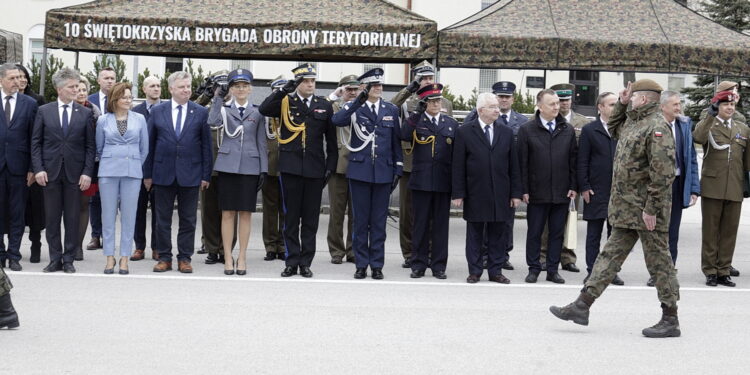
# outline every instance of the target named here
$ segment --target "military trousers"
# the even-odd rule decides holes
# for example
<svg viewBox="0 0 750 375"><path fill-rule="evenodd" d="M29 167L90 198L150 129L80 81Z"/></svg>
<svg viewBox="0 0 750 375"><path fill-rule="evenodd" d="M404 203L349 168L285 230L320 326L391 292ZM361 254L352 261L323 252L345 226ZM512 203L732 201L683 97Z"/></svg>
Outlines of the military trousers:
<svg viewBox="0 0 750 375"><path fill-rule="evenodd" d="M676 276L676 272L669 252L668 237L668 232L651 231L614 227L603 249L597 258L589 278L582 290L596 298L600 297L611 282L620 269L636 242L640 239L643 248L645 261L649 274L654 276L659 301L669 307L676 307L679 299L679 284Z"/></svg>
<svg viewBox="0 0 750 375"><path fill-rule="evenodd" d="M434 271L445 272L448 258L448 243L450 208L450 193L412 190L413 212L413 223L412 240L413 248L411 260L411 269L415 271L424 271L428 266Z"/></svg>
<svg viewBox="0 0 750 375"><path fill-rule="evenodd" d="M344 174L333 173L328 182L328 190L330 206L330 214L327 237L327 241L331 258L342 258L345 256L349 259L354 259L354 255L352 249L352 207L348 184L348 180ZM346 215L347 226L346 241L344 239L344 219Z"/></svg>
<svg viewBox="0 0 750 375"><path fill-rule="evenodd" d="M223 245L221 231L222 214L218 202L218 176L212 175L210 181L209 188L201 191L200 196L201 210L202 242L206 251L210 254L223 254ZM235 228L232 246L236 245L237 233Z"/></svg>
<svg viewBox="0 0 750 375"><path fill-rule="evenodd" d="M409 260L412 256L412 229L414 220L412 214L412 191L408 187L411 173L409 172L403 171L403 175L399 180L399 195L400 199L399 206L399 221L400 243L402 254L405 260Z"/></svg>
<svg viewBox="0 0 750 375"><path fill-rule="evenodd" d="M265 179L262 191L262 201L263 213L262 234L264 246L267 253L271 253L280 254L285 252L282 230L284 217L282 208L280 188L278 176L269 176Z"/></svg>
<svg viewBox="0 0 750 375"><path fill-rule="evenodd" d="M9 278L6 273L5 273L3 268L0 268L0 296L3 296L9 293L12 288L12 284Z"/></svg>
<svg viewBox="0 0 750 375"><path fill-rule="evenodd" d="M729 276L735 246L741 211L741 202L701 197L702 221L702 241L701 256L702 270L705 275Z"/></svg>
<svg viewBox="0 0 750 375"><path fill-rule="evenodd" d="M319 222L322 193L325 182L323 178L311 178L285 173L280 173L279 180L281 188L284 213L284 225L283 230L286 253L286 265L291 267L304 266L311 266L316 250L316 236Z"/></svg>

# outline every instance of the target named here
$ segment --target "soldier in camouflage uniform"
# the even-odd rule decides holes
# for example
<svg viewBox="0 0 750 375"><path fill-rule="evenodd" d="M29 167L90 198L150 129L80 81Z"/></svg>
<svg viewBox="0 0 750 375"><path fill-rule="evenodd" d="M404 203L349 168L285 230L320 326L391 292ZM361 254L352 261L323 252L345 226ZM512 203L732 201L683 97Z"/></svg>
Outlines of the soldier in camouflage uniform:
<svg viewBox="0 0 750 375"><path fill-rule="evenodd" d="M641 239L647 268L656 278L656 286L663 313L661 320L655 325L641 331L646 337L676 337L681 335L677 315L677 302L679 298L679 286L669 250L668 241L669 220L671 212L672 183L675 177L675 142L668 124L659 111L658 102L662 89L655 81L645 79L629 84L621 93L608 125L610 134L619 141L614 161L612 191L607 217L613 228L612 233L595 263L591 274L577 300L564 307L551 306L550 310L556 317L583 325L588 325L589 310L595 299L601 295L617 273L637 241ZM629 111L627 104L632 103Z"/></svg>
<svg viewBox="0 0 750 375"><path fill-rule="evenodd" d="M10 290L12 289L12 283L2 268L0 268L0 329L7 327L10 329L19 327L19 322L17 314L13 307L10 294Z"/></svg>
<svg viewBox="0 0 750 375"><path fill-rule="evenodd" d="M578 143L583 126L589 123L589 119L582 115L574 112L571 108L572 102L572 97L575 91L575 85L567 83L552 85L550 89L555 91L560 100L560 106L559 113L565 118L566 122L572 125L576 139ZM576 264L577 257L573 249L563 248L561 254L561 259L562 269L571 272L580 272ZM548 229L546 225L542 237L540 261L544 265L546 258L547 248ZM576 199L576 208L577 212L581 212L581 198Z"/></svg>
<svg viewBox="0 0 750 375"><path fill-rule="evenodd" d="M399 215L400 245L404 259L403 268L412 268L410 263L412 248L411 232L413 225L411 191L408 187L412 167L411 142L401 141L404 159L403 174L399 182L399 196L400 200ZM416 92L420 89L435 82L435 68L426 60L417 65L412 71L415 79L406 87L398 92L391 102L401 108L401 118L402 122L414 113L420 100ZM452 103L445 98L441 98L441 113L453 117Z"/></svg>

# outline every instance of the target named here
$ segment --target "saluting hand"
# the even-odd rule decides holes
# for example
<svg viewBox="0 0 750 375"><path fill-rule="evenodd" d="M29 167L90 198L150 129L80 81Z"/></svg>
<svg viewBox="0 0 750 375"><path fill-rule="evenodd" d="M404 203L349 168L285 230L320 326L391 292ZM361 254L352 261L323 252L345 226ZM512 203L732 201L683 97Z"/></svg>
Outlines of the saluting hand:
<svg viewBox="0 0 750 375"><path fill-rule="evenodd" d="M631 90L632 86L632 82L629 81L627 84L627 87L620 92L620 96L619 98L621 103L625 105L627 105L629 102L632 94Z"/></svg>

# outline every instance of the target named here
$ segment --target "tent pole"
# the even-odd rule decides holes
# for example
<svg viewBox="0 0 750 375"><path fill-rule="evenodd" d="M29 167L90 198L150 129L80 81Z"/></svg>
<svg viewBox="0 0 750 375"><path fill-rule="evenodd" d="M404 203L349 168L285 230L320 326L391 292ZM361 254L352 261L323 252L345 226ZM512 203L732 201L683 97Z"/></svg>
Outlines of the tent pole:
<svg viewBox="0 0 750 375"><path fill-rule="evenodd" d="M720 82L720 75L716 74L714 78L714 92L716 92L718 88L718 86Z"/></svg>
<svg viewBox="0 0 750 375"><path fill-rule="evenodd" d="M79 68L79 51L76 51L75 54L75 60L74 67L77 71Z"/></svg>
<svg viewBox="0 0 750 375"><path fill-rule="evenodd" d="M47 53L47 49L46 44L43 48L41 65L40 74L40 80L39 95L45 96L45 92L46 72Z"/></svg>
<svg viewBox="0 0 750 375"><path fill-rule="evenodd" d="M543 88L547 88L547 71L548 70L544 69L543 78Z"/></svg>

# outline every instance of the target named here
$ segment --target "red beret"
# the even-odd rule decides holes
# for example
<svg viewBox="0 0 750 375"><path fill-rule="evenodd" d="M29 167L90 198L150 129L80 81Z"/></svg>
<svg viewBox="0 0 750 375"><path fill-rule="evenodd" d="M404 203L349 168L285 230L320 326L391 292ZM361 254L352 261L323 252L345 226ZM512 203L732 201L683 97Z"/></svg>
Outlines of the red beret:
<svg viewBox="0 0 750 375"><path fill-rule="evenodd" d="M720 91L711 99L711 103L733 102L736 98L734 93L731 91Z"/></svg>

